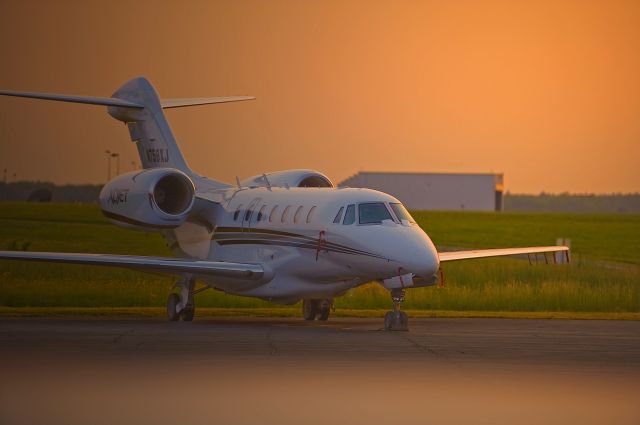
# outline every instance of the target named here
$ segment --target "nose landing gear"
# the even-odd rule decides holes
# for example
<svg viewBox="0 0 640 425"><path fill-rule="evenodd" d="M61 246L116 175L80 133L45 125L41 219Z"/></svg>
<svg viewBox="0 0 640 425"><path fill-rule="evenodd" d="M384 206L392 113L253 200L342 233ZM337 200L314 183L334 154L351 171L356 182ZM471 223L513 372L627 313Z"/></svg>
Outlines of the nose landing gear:
<svg viewBox="0 0 640 425"><path fill-rule="evenodd" d="M408 317L406 313L400 310L402 301L404 301L405 293L404 289L392 289L390 292L394 306L394 310L386 313L384 320L384 328L388 331L408 331Z"/></svg>

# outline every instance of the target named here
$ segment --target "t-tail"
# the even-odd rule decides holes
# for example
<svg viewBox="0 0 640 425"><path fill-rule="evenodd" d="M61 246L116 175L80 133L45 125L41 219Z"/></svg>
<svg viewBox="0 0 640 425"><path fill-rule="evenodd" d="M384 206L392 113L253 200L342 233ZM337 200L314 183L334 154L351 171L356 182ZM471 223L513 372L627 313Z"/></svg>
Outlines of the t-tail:
<svg viewBox="0 0 640 425"><path fill-rule="evenodd" d="M123 122L127 125L132 141L136 143L143 168L175 168L190 176L195 176L188 166L180 150L162 109L239 101L255 99L250 96L240 96L176 99L169 99L161 100L151 83L145 77L138 77L129 81L122 86L109 98L10 91L0 91L0 95L14 96L59 101L101 105L108 107L108 113L114 118Z"/></svg>
<svg viewBox="0 0 640 425"><path fill-rule="evenodd" d="M113 98L120 99L143 106L142 108L133 108L125 106L108 106L108 112L111 116L127 125L131 139L136 144L143 169L162 167L169 167L178 169L189 175L193 175L178 146L174 136L164 115L161 102L155 90L148 80L144 78L136 78L127 82L112 95Z"/></svg>

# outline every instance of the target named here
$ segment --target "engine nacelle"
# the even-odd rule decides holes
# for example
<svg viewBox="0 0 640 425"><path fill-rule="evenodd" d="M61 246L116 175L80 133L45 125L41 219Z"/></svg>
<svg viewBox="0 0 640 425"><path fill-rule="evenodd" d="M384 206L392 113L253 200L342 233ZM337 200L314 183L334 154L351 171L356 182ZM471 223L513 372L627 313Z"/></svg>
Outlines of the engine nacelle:
<svg viewBox="0 0 640 425"><path fill-rule="evenodd" d="M265 187L269 186L276 187L322 187L331 188L335 186L326 175L314 170L298 169L289 170L267 173L263 175L253 176L242 181L241 185L245 187Z"/></svg>
<svg viewBox="0 0 640 425"><path fill-rule="evenodd" d="M171 168L155 168L142 171L135 171L120 175L106 184L100 192L99 201L103 214L120 226L152 229L175 228L184 222L192 209L195 197L195 189L192 181L184 172Z"/></svg>

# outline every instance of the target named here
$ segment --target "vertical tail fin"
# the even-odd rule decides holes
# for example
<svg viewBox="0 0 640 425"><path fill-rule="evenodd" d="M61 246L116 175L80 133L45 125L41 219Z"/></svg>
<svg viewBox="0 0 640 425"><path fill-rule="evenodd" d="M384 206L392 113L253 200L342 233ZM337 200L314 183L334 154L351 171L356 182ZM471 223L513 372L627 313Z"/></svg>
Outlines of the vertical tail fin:
<svg viewBox="0 0 640 425"><path fill-rule="evenodd" d="M132 141L136 143L143 168L169 167L179 169L189 175L193 175L178 146L163 112L161 103L156 91L147 79L139 77L127 82L114 93L112 97L145 106L143 109L115 106L110 106L108 110L109 114L116 119L125 122L128 128Z"/></svg>

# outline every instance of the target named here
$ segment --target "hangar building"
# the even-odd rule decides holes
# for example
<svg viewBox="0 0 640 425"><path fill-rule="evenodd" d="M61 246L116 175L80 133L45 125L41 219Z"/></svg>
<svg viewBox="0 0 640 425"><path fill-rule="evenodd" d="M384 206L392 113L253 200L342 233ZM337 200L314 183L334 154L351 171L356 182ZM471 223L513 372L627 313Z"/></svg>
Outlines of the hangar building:
<svg viewBox="0 0 640 425"><path fill-rule="evenodd" d="M411 173L389 172L360 172L355 175L341 182L338 186L347 187L358 187L374 189L390 194L402 201L409 210L459 210L482 211L503 211L503 174L485 173Z"/></svg>

